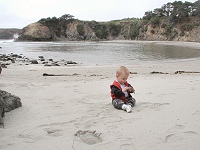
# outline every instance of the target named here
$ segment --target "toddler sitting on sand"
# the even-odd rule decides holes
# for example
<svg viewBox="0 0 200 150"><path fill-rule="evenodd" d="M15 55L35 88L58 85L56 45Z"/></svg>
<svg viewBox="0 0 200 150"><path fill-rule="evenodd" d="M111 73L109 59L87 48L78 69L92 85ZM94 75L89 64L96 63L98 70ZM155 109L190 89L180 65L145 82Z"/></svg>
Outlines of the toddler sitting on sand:
<svg viewBox="0 0 200 150"><path fill-rule="evenodd" d="M127 82L128 77L130 72L129 71L125 66L121 66L117 69L116 74L116 80L113 81L112 85L110 85L111 92L110 92L112 100L112 104L116 109L120 109L124 110L129 113L129 111L130 113L133 106L134 106L136 101L135 100L131 95L130 93L133 93L135 91L133 87Z"/></svg>

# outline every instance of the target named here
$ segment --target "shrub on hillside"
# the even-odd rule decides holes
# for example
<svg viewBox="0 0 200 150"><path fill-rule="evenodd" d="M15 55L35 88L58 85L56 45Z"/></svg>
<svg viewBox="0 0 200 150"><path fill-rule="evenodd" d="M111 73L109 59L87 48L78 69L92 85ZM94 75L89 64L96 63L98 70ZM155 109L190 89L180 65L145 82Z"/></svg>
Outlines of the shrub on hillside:
<svg viewBox="0 0 200 150"><path fill-rule="evenodd" d="M85 33L84 28L84 25L80 24L78 24L77 27L77 31L82 37Z"/></svg>

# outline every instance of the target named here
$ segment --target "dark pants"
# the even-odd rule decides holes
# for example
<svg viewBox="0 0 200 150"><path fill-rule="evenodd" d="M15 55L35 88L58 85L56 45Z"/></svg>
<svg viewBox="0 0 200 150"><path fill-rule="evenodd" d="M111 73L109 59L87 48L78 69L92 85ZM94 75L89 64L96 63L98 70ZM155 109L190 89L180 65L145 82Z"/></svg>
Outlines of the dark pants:
<svg viewBox="0 0 200 150"><path fill-rule="evenodd" d="M135 104L136 102L136 100L132 97L128 98L126 98L126 102L121 101L123 100L117 99L112 100L112 105L117 109L122 109L122 105L125 104L131 105L132 108Z"/></svg>

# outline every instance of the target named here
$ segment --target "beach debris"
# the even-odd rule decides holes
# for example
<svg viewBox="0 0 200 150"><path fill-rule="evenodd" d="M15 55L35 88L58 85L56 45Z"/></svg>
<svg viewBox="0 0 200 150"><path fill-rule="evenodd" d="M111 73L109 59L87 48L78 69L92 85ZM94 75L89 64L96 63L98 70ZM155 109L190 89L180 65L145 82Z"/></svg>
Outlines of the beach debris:
<svg viewBox="0 0 200 150"><path fill-rule="evenodd" d="M78 131L74 134L75 136L80 138L82 142L87 143L85 144L91 145L101 142L102 142L102 138L100 137L102 133L97 133L96 130L91 131L89 130L80 130Z"/></svg>
<svg viewBox="0 0 200 150"><path fill-rule="evenodd" d="M81 75L76 73L75 73L71 75L72 74L53 74L43 73L43 76L74 76Z"/></svg>
<svg viewBox="0 0 200 150"><path fill-rule="evenodd" d="M89 75L92 76L101 76L103 75L91 74L93 75Z"/></svg>
<svg viewBox="0 0 200 150"><path fill-rule="evenodd" d="M200 72L192 71L176 71L175 74L190 73L200 73Z"/></svg>
<svg viewBox="0 0 200 150"><path fill-rule="evenodd" d="M130 72L130 74L137 74L137 72Z"/></svg>
<svg viewBox="0 0 200 150"><path fill-rule="evenodd" d="M169 74L167 73L159 72L155 71L149 72L152 74Z"/></svg>

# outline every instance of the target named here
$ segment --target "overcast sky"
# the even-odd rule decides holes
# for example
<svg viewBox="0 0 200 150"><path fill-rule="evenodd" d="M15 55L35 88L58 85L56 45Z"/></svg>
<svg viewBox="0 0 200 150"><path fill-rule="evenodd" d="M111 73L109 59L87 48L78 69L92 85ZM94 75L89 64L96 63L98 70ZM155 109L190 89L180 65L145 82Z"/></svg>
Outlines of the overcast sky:
<svg viewBox="0 0 200 150"><path fill-rule="evenodd" d="M0 28L22 28L26 26L31 23L38 22L41 18L54 17L59 17L65 14L70 14L74 16L74 18L81 20L85 20L92 21L90 20L101 21L107 21L120 19L127 18L139 18L143 17L146 11L154 10L156 8L161 8L165 4L169 2L173 2L176 0L0 0ZM194 2L198 0L186 0L189 2Z"/></svg>

